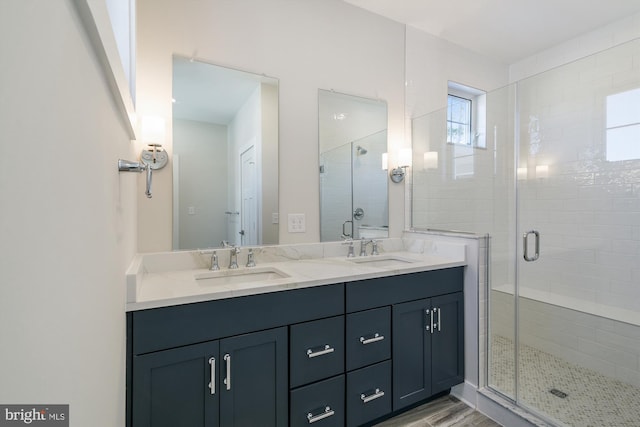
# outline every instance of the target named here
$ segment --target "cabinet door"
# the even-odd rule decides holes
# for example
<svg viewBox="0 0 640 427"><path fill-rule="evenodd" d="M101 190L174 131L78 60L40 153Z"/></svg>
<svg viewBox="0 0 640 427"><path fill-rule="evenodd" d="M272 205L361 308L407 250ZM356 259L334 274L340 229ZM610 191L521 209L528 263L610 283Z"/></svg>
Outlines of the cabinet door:
<svg viewBox="0 0 640 427"><path fill-rule="evenodd" d="M461 383L464 379L464 340L463 294L461 292L432 298L432 308L434 312L436 326L431 337L432 341L432 395L450 388L454 385Z"/></svg>
<svg viewBox="0 0 640 427"><path fill-rule="evenodd" d="M394 411L412 404L431 396L431 370L430 361L431 347L430 332L425 329L429 322L430 298L394 305L392 309L393 375L393 407Z"/></svg>
<svg viewBox="0 0 640 427"><path fill-rule="evenodd" d="M274 329L224 339L220 341L220 353L221 359L220 368L220 422L223 427L286 427L288 423L288 372L287 331L286 327Z"/></svg>
<svg viewBox="0 0 640 427"><path fill-rule="evenodd" d="M134 357L133 361L132 408L132 425L138 427L175 427L218 426L219 389L211 382L220 366L218 357L218 340L206 343L177 348Z"/></svg>

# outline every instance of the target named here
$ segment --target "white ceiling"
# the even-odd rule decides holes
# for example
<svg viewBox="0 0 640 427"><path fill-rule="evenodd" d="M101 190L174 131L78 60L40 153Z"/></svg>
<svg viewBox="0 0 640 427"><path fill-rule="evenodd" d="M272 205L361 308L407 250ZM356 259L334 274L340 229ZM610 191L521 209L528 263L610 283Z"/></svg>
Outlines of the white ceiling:
<svg viewBox="0 0 640 427"><path fill-rule="evenodd" d="M218 66L186 58L175 56L173 63L173 117L178 118L225 125L231 121L239 110L262 83L277 85L277 80L272 78Z"/></svg>
<svg viewBox="0 0 640 427"><path fill-rule="evenodd" d="M545 49L640 11L640 0L343 0L346 2L421 30L507 64L512 64Z"/></svg>

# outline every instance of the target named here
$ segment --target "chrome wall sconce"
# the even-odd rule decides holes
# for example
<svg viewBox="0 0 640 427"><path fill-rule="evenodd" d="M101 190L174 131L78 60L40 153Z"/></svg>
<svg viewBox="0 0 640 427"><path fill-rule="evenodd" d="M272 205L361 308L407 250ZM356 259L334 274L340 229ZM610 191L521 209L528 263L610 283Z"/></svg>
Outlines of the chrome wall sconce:
<svg viewBox="0 0 640 427"><path fill-rule="evenodd" d="M121 172L141 172L146 171L146 185L145 194L147 198L152 198L152 171L165 167L168 162L168 155L159 142L160 141L164 142L165 132L165 126L164 119L156 117L143 117L141 125L141 133L143 141L149 141L147 148L142 150L139 162L130 161L121 159L118 160L118 170Z"/></svg>
<svg viewBox="0 0 640 427"><path fill-rule="evenodd" d="M412 150L409 148L404 148L399 151L398 158L398 166L392 169L389 175L392 182L399 183L403 181L405 177L406 173L406 168L410 167L411 163L412 154ZM388 153L383 153L382 158L382 166L383 170L388 170Z"/></svg>

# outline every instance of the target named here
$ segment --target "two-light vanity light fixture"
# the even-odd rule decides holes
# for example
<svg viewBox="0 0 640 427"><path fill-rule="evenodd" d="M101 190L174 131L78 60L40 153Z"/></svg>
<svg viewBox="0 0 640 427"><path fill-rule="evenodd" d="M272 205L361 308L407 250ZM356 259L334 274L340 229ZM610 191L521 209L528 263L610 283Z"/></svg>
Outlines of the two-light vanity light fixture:
<svg viewBox="0 0 640 427"><path fill-rule="evenodd" d="M165 122L163 118L151 116L142 117L140 129L141 141L147 144L147 148L142 150L139 162L118 159L118 170L121 172L141 172L146 171L146 187L145 194L148 198L152 198L151 184L152 186L152 171L163 168L168 162L168 153L161 147L166 138Z"/></svg>

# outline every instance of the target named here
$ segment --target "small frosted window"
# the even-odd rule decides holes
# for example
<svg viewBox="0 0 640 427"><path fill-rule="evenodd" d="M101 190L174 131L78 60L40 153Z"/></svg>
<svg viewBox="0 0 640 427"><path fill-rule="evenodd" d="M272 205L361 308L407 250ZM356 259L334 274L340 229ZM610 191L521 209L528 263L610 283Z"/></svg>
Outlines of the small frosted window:
<svg viewBox="0 0 640 427"><path fill-rule="evenodd" d="M607 96L606 105L606 157L607 161L620 161L625 160L640 159L640 89L633 90Z"/></svg>

